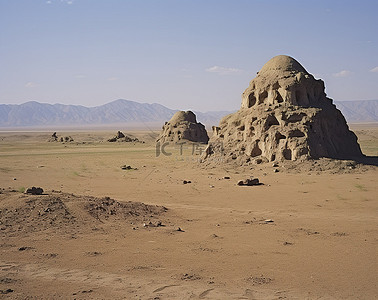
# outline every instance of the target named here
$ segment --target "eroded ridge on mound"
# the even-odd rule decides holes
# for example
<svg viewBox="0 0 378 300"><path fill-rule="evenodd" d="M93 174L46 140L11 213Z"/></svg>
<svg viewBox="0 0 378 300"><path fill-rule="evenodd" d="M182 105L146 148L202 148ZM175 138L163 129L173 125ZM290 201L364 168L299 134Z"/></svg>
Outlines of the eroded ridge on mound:
<svg viewBox="0 0 378 300"><path fill-rule="evenodd" d="M355 134L349 129L345 119L341 113L327 96L325 92L324 82L308 73L300 63L288 56L281 55L273 58L265 64L257 76L250 82L249 87L242 93L242 101L240 110L223 118L218 127L213 127L213 134L203 159L216 155L223 156L226 161L236 160L242 164L252 162L262 162L291 160L299 160L324 157L342 159L350 159L361 157L362 153Z"/></svg>
<svg viewBox="0 0 378 300"><path fill-rule="evenodd" d="M175 113L169 122L166 122L162 128L161 134L159 136L157 140L159 142L178 142L184 140L201 143L208 143L209 138L204 125L196 121L196 115L191 111L180 111Z"/></svg>

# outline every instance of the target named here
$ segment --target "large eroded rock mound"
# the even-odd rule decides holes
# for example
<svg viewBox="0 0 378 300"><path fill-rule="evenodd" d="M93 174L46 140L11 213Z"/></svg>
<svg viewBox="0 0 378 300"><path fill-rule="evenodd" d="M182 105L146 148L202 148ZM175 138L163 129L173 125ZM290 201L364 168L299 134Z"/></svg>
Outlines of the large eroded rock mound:
<svg viewBox="0 0 378 300"><path fill-rule="evenodd" d="M204 125L196 121L196 115L191 111L178 111L174 115L169 122L166 122L162 129L161 133L157 140L157 141L162 142L178 142L182 140L187 140L192 142L207 143L209 138Z"/></svg>
<svg viewBox="0 0 378 300"><path fill-rule="evenodd" d="M294 59L288 56L281 55L273 58L267 62L242 95L242 102L240 110L223 118L220 123L219 127L213 127L214 133L206 150L205 159L213 155L221 155L226 161L237 160L242 164L250 162L264 162L282 160L297 160L324 157L342 159L350 159L363 156L355 134L349 130L345 119L341 113L326 95L323 81L315 78L310 74Z"/></svg>

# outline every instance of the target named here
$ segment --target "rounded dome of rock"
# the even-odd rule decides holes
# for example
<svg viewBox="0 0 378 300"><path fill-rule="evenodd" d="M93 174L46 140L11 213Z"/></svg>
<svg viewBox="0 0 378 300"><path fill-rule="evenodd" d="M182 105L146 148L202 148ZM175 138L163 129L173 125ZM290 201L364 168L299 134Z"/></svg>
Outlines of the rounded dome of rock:
<svg viewBox="0 0 378 300"><path fill-rule="evenodd" d="M272 71L293 72L291 71L297 72L295 73L300 72L307 73L307 72L303 66L297 61L293 58L289 56L283 55L278 55L269 60L262 68L259 73L259 75L266 73L272 72Z"/></svg>
<svg viewBox="0 0 378 300"><path fill-rule="evenodd" d="M177 111L169 121L165 123L159 136L157 139L158 142L174 142L176 143L182 140L201 143L207 143L209 139L207 132L204 125L196 121L196 115L191 111Z"/></svg>
<svg viewBox="0 0 378 300"><path fill-rule="evenodd" d="M355 134L350 131L343 115L326 95L323 81L315 78L303 68L301 64L292 57L284 55L279 55L269 60L262 68L257 77L251 80L249 85L242 95L242 102L240 110L223 118L218 127L213 127L213 135L203 157L205 159L213 154L226 162L235 161L238 165L276 161L317 159L321 157L344 159L350 159L363 156Z"/></svg>
<svg viewBox="0 0 378 300"><path fill-rule="evenodd" d="M176 112L169 122L171 123L175 123L187 121L189 122L196 123L196 115L191 111L180 111Z"/></svg>

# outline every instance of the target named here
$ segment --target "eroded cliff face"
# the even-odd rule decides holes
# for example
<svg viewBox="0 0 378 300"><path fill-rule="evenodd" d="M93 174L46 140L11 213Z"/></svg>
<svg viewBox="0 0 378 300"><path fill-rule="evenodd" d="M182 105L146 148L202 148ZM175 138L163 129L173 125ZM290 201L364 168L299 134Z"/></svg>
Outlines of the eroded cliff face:
<svg viewBox="0 0 378 300"><path fill-rule="evenodd" d="M324 81L316 79L310 74L294 59L288 56L279 55L267 62L242 95L242 102L240 110L223 118L218 127L213 127L213 134L205 155L205 159L212 155L222 155L226 160L237 160L241 163L307 159L324 157L346 159L363 156L354 133L350 131L343 116L324 92Z"/></svg>
<svg viewBox="0 0 378 300"><path fill-rule="evenodd" d="M209 138L204 125L196 121L196 116L193 112L189 111L179 111L172 117L170 121L165 123L159 136L157 141L162 142L178 142L182 140L185 140L193 142L206 143L208 142Z"/></svg>

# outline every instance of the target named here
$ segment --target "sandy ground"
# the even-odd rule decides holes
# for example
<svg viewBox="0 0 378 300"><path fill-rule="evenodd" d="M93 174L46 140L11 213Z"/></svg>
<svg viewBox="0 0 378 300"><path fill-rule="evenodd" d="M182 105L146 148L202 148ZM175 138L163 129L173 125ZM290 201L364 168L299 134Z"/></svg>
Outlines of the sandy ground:
<svg viewBox="0 0 378 300"><path fill-rule="evenodd" d="M287 172L279 165L277 174L271 164L263 164L252 168L236 168L220 164L217 168L206 168L197 163L199 149L184 144L182 156L178 147L169 146L166 150L173 155L157 155L152 132L140 131L131 133L147 143L105 143L115 132L96 131L61 133L57 135L71 135L75 141L70 143L48 143L51 132L0 132L0 238L0 298L21 299L376 299L378 294L378 238L377 167L359 168L325 171ZM353 128L358 136L364 153L371 156L378 156L378 127L358 125ZM263 185L249 187L237 186L237 181L251 176L258 177ZM45 195L31 196L21 193L29 186L41 186L45 191ZM153 206L133 205L130 211L124 211L127 201L142 202ZM118 200L110 209L104 201L111 201L107 197ZM93 201L97 201L96 211L103 214L93 214ZM134 169L122 170L122 165L129 165Z"/></svg>

